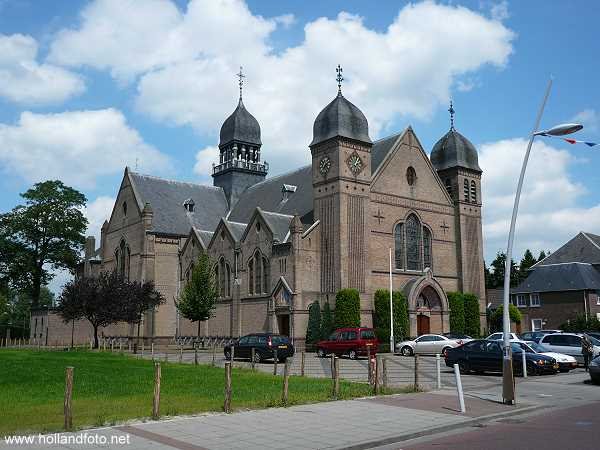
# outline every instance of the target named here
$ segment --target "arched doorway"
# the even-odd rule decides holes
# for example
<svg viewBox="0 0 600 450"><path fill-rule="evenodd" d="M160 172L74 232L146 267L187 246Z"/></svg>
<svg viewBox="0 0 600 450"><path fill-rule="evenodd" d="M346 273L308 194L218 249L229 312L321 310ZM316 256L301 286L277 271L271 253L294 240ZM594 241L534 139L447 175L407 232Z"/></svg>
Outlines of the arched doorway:
<svg viewBox="0 0 600 450"><path fill-rule="evenodd" d="M409 307L409 312L410 332L411 336L417 336L430 333L439 334L449 331L448 302L445 292L435 278L434 279L430 271L426 271L424 276L410 280L405 286L403 290L407 298Z"/></svg>

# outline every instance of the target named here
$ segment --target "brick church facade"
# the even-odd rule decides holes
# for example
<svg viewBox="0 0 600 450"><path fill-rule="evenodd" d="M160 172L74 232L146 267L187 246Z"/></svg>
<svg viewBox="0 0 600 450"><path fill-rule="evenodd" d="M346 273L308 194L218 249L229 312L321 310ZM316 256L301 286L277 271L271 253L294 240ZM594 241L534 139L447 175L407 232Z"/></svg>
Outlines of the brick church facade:
<svg viewBox="0 0 600 450"><path fill-rule="evenodd" d="M219 160L213 165L213 186L167 180L133 172L126 168L110 218L103 225L98 250L93 238L88 238L81 276L92 276L102 270L117 270L130 279L152 280L168 301L145 316L140 333L149 339L196 335L198 326L179 316L175 302L200 252L207 252L213 260L219 295L213 317L201 325L201 335L235 337L252 332L271 331L289 335L300 348L304 345L309 305L315 301L335 307L335 293L342 288L355 288L360 292L362 325L371 326L374 291L389 288L389 248L393 254L393 289L403 291L408 299L410 335L449 332L448 291L472 292L480 298L481 322L485 325L485 300L481 202L481 172L475 147L452 127L437 143L428 157L411 127L375 142L370 139L367 118L339 90L337 96L317 115L310 144L311 164L281 175L267 178L268 164L262 160L274 149L262 149L260 124L247 110L240 95L238 106L220 129ZM107 335L132 336L138 332L125 323L103 331ZM77 323L77 340L89 342L89 334L85 323Z"/></svg>

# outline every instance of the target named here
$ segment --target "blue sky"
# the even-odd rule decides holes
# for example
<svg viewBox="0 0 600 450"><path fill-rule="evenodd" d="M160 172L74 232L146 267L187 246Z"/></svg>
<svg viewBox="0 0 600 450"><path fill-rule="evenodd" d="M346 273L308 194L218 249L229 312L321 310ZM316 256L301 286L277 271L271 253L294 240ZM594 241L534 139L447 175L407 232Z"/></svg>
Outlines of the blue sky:
<svg viewBox="0 0 600 450"><path fill-rule="evenodd" d="M0 0L0 164L2 168L0 210L7 211L19 202L19 195L35 181L59 177L85 193L89 200L90 232L96 234L111 206L125 166L138 164L140 172L206 183L221 123L234 108L238 97L235 73L241 63L247 75L244 98L247 108L259 119L263 133L263 158L271 162L272 176L309 161L310 128L316 114L336 93L334 66L341 62L346 76L344 94L365 112L370 122L372 139L413 126L427 152L449 128L448 101L454 99L457 129L478 147L483 170L485 251L488 262L504 244L519 163L549 76L554 75L554 86L542 122L546 126L579 118L586 126L580 138L600 142L600 93L596 82L600 49L597 28L600 6L597 2L527 1L452 1L448 2L346 1L184 0L51 1ZM524 196L516 243L518 254L528 247L535 251L556 248L581 229L600 234L600 151L548 139L535 145Z"/></svg>

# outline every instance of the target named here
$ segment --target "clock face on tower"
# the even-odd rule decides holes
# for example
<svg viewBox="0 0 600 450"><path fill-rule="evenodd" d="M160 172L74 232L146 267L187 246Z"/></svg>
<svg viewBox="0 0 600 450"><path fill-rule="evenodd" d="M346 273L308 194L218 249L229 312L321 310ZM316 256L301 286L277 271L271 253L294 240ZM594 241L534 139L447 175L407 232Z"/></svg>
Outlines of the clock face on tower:
<svg viewBox="0 0 600 450"><path fill-rule="evenodd" d="M331 166L331 161L329 157L328 156L324 156L320 161L319 166L319 171L322 175L326 175L328 172Z"/></svg>
<svg viewBox="0 0 600 450"><path fill-rule="evenodd" d="M349 168L354 175L356 175L362 170L363 166L363 162L360 157L357 153L354 153L348 158L347 163Z"/></svg>

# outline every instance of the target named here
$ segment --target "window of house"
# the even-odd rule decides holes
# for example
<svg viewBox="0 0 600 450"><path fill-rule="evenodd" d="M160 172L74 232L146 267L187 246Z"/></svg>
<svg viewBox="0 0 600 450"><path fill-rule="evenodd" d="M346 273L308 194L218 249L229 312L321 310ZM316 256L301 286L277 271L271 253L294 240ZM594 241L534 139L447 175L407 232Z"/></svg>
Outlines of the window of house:
<svg viewBox="0 0 600 450"><path fill-rule="evenodd" d="M517 294L517 306L520 307L525 307L527 306L527 302L525 294Z"/></svg>
<svg viewBox="0 0 600 450"><path fill-rule="evenodd" d="M469 186L469 181L466 179L464 179L464 185L463 189L464 201L468 202L469 200L470 191Z"/></svg>
<svg viewBox="0 0 600 450"><path fill-rule="evenodd" d="M473 203L477 203L477 189L476 182L473 180L471 180L471 192L470 190L471 196L471 202Z"/></svg>
<svg viewBox="0 0 600 450"><path fill-rule="evenodd" d="M532 319L531 321L532 329L533 331L537 331L542 329L543 323L542 319Z"/></svg>
<svg viewBox="0 0 600 450"><path fill-rule="evenodd" d="M414 215L410 215L406 222L406 247L407 269L410 270L422 270L421 235L422 237L421 225L419 219Z"/></svg>
<svg viewBox="0 0 600 450"><path fill-rule="evenodd" d="M531 294L530 295L530 306L534 307L538 307L542 304L540 302L540 297L539 293L533 293Z"/></svg>

